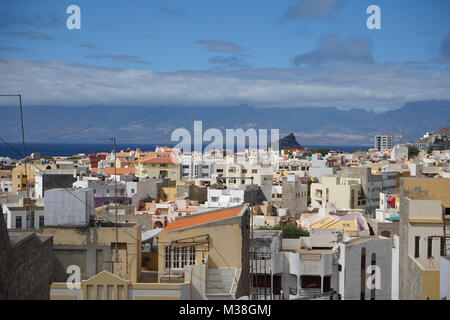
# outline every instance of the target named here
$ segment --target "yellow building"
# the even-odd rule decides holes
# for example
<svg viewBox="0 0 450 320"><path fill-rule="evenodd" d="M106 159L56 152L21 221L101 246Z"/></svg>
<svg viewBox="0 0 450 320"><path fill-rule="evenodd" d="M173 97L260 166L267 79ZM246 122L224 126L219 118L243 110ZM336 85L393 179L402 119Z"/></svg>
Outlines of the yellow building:
<svg viewBox="0 0 450 320"><path fill-rule="evenodd" d="M13 192L16 192L20 190L26 190L27 184L28 182L29 190L32 190L34 186L35 176L36 170L54 169L55 165L53 164L45 164L31 163L27 163L25 171L25 164L19 164L14 168L12 170L12 179L11 177L12 182Z"/></svg>
<svg viewBox="0 0 450 320"><path fill-rule="evenodd" d="M310 192L311 200L311 206L314 208L318 208L327 203L334 203L338 209L360 209L365 210L366 206L366 200L362 195L362 186L360 178L354 178L340 177L333 175L324 176L321 183L312 183Z"/></svg>
<svg viewBox="0 0 450 320"><path fill-rule="evenodd" d="M152 274L146 271L140 272L140 264L133 264L141 253L133 250L139 228L135 227L128 231L130 235L124 234L123 229L119 228L120 240L127 244L132 243L129 255L120 255L121 273L102 270L92 276L74 284L77 288L69 289L66 282L53 283L51 287L51 300L165 300L234 299L248 294L249 282L249 212L247 204L179 219L169 224L158 236L158 271ZM66 235L61 234L64 228L53 228L46 231L54 236L56 249L76 249L80 246L88 246L94 243L107 247L109 242L114 240L114 235L107 231L100 231L104 228L79 230L77 235L70 232ZM123 272L126 265L130 265L129 275ZM136 272L132 274L131 268L136 268ZM64 237L64 247L60 247ZM65 254L66 259L72 254ZM156 274L156 278L148 277ZM75 257L77 252L71 252Z"/></svg>
<svg viewBox="0 0 450 320"><path fill-rule="evenodd" d="M147 177L154 178L168 178L174 181L179 181L181 177L181 169L180 162L178 158L168 157L154 157L152 158L146 158L138 161L138 164L136 170L136 176L143 178Z"/></svg>
<svg viewBox="0 0 450 320"><path fill-rule="evenodd" d="M450 234L450 179L418 178L401 178L401 204L399 212L400 218L399 236L400 240L400 264L399 268L400 282L400 299L421 299L440 300L440 295L440 257L450 255L450 247L448 241Z"/></svg>
<svg viewBox="0 0 450 320"><path fill-rule="evenodd" d="M191 299L205 299L218 298L222 299L235 298L248 294L249 276L249 213L248 206L244 205L191 216L171 222L159 235L158 249L159 257L158 261L159 281L166 282L170 279L190 279L191 285L197 290L191 290Z"/></svg>

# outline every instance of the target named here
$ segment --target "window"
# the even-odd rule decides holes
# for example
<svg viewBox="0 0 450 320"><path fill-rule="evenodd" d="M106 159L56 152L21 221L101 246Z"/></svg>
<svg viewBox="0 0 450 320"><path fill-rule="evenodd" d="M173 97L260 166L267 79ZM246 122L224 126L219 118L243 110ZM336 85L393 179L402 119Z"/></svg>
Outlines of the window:
<svg viewBox="0 0 450 320"><path fill-rule="evenodd" d="M196 247L185 247L165 246L165 268L183 268L187 265L194 265L196 258Z"/></svg>
<svg viewBox="0 0 450 320"><path fill-rule="evenodd" d="M351 208L354 208L355 206L355 190L351 190Z"/></svg>
<svg viewBox="0 0 450 320"><path fill-rule="evenodd" d="M361 253L361 263L360 282L360 298L361 300L365 300L365 292L366 272L366 248L362 248Z"/></svg>
<svg viewBox="0 0 450 320"><path fill-rule="evenodd" d="M243 173L247 173L247 169L242 169L241 172Z"/></svg>
<svg viewBox="0 0 450 320"><path fill-rule="evenodd" d="M22 227L22 217L20 216L16 216L16 229L21 229Z"/></svg>
<svg viewBox="0 0 450 320"><path fill-rule="evenodd" d="M441 237L440 240L440 255L442 256L446 256L445 247L445 238Z"/></svg>
<svg viewBox="0 0 450 320"><path fill-rule="evenodd" d="M301 288L306 289L304 288L309 289L313 288L317 289L321 289L321 276L307 275L302 275L301 278Z"/></svg>
<svg viewBox="0 0 450 320"><path fill-rule="evenodd" d="M258 173L258 170L256 169L252 169L252 173Z"/></svg>
<svg viewBox="0 0 450 320"><path fill-rule="evenodd" d="M372 281L372 286L373 284L371 291L371 300L375 300L376 291L375 284L376 283L375 276ZM372 266L376 266L376 253L372 253L371 260L371 264ZM375 273L375 269L373 269L371 275L374 275Z"/></svg>
<svg viewBox="0 0 450 320"><path fill-rule="evenodd" d="M324 276L323 281L323 292L329 292L333 291L331 289L331 276Z"/></svg>
<svg viewBox="0 0 450 320"><path fill-rule="evenodd" d="M366 249L364 248L362 248L361 253L361 271L362 269L365 273L366 267Z"/></svg>
<svg viewBox="0 0 450 320"><path fill-rule="evenodd" d="M219 201L219 197L211 197L211 202L218 202Z"/></svg>
<svg viewBox="0 0 450 320"><path fill-rule="evenodd" d="M135 194L133 193L135 193L135 189L131 189L131 193Z"/></svg>
<svg viewBox="0 0 450 320"><path fill-rule="evenodd" d="M342 272L342 265L340 264L338 264L338 271L341 272Z"/></svg>
<svg viewBox="0 0 450 320"><path fill-rule="evenodd" d="M415 239L415 258L418 258L419 256L419 252L420 254L419 250L420 240L420 236L416 236Z"/></svg>
<svg viewBox="0 0 450 320"><path fill-rule="evenodd" d="M44 225L44 216L39 216L39 227L43 227Z"/></svg>
<svg viewBox="0 0 450 320"><path fill-rule="evenodd" d="M434 240L430 237L429 239L428 237L427 250L427 257L430 258L432 257L432 240Z"/></svg>

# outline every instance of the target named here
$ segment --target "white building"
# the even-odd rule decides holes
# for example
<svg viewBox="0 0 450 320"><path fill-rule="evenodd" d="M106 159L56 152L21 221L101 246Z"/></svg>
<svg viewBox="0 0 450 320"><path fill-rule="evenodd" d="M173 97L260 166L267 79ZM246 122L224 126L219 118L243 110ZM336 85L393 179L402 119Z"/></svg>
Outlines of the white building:
<svg viewBox="0 0 450 320"><path fill-rule="evenodd" d="M407 145L403 144L398 144L393 147L391 154L391 160L408 160L408 149Z"/></svg>
<svg viewBox="0 0 450 320"><path fill-rule="evenodd" d="M374 139L374 148L380 151L381 151L385 149L392 149L394 144L394 136L390 133L385 133L387 134L380 135L376 135Z"/></svg>
<svg viewBox="0 0 450 320"><path fill-rule="evenodd" d="M0 180L0 192L11 192L13 191L12 182L11 180Z"/></svg>
<svg viewBox="0 0 450 320"><path fill-rule="evenodd" d="M87 226L90 220L90 218L94 216L94 189L74 189L70 190L62 189L52 189L45 192L44 198L45 208L45 226Z"/></svg>
<svg viewBox="0 0 450 320"><path fill-rule="evenodd" d="M22 198L16 203L7 203L2 205L2 208L6 223L8 229L27 229L27 214L29 215L30 219L29 223L32 228L38 229L44 225L44 205L38 201L27 198Z"/></svg>
<svg viewBox="0 0 450 320"><path fill-rule="evenodd" d="M214 189L208 188L208 201L204 203L206 208L224 208L236 206L245 203L245 189Z"/></svg>
<svg viewBox="0 0 450 320"><path fill-rule="evenodd" d="M191 180L199 178L203 179L201 178L210 179L213 172L214 163L212 160L208 160L204 159L200 156L196 157L191 155L186 155L181 158L181 174L182 180Z"/></svg>
<svg viewBox="0 0 450 320"><path fill-rule="evenodd" d="M369 236L362 236L339 244L339 263L338 267L339 273L339 288L338 293L341 300L391 300L392 292L392 239L383 237Z"/></svg>
<svg viewBox="0 0 450 320"><path fill-rule="evenodd" d="M327 164L327 160L323 159L322 155L319 153L317 153L312 155L311 160L311 165L309 169L309 174L312 176L317 178L321 184L323 176L335 174L337 169L336 167L328 167Z"/></svg>

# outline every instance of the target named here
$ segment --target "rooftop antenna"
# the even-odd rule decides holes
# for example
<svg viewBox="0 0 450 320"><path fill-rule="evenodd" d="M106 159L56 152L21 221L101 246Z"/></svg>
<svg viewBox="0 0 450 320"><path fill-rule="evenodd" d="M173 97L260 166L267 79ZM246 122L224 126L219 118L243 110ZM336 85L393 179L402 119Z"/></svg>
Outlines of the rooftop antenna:
<svg viewBox="0 0 450 320"><path fill-rule="evenodd" d="M165 146L167 149L168 145L168 128L165 128L165 139L166 137L165 142Z"/></svg>
<svg viewBox="0 0 450 320"><path fill-rule="evenodd" d="M32 225L31 227L31 216L29 212L29 207L30 203L28 203L29 196L28 183L27 165L26 152L24 134L23 112L21 96L21 94L0 94L0 96L5 97L19 97L20 115L21 124L22 142L23 156L25 172L26 182L25 180L27 202L24 204L26 209L27 229L33 227Z"/></svg>

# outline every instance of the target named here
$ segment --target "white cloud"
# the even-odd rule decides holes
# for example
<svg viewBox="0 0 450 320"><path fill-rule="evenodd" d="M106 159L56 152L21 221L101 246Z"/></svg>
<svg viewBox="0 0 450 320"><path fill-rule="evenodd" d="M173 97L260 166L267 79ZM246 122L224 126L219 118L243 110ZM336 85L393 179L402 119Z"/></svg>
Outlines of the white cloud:
<svg viewBox="0 0 450 320"><path fill-rule="evenodd" d="M152 106L168 105L183 106L225 106L247 104L256 107L273 107L334 106L342 108L361 108L383 111L402 106L405 102L432 99L450 99L450 70L430 71L422 66L386 64L382 65L333 66L305 66L296 68L276 69L244 69L225 73L206 71L153 72L149 70L104 68L63 62L50 61L46 62L10 57L0 59L0 83L1 93L22 93L24 105L52 105L75 106L97 105ZM11 105L11 100L0 100L0 105Z"/></svg>

